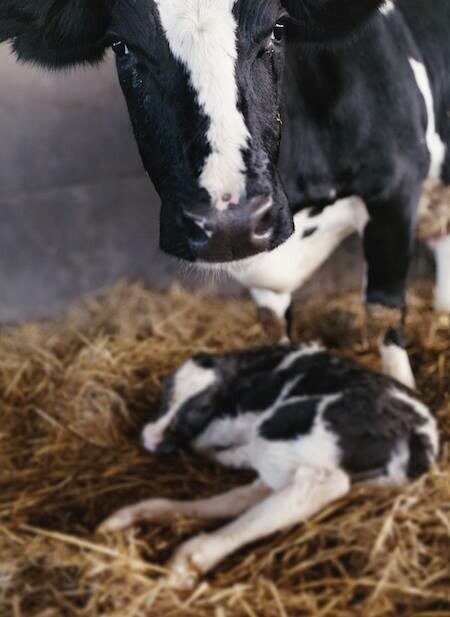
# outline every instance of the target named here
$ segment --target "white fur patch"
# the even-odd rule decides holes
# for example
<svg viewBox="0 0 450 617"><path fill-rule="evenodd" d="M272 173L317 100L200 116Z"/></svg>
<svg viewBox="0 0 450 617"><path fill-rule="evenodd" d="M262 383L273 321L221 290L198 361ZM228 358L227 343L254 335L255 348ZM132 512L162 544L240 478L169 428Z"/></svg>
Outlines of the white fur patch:
<svg viewBox="0 0 450 617"><path fill-rule="evenodd" d="M167 428L183 404L192 397L207 389L217 379L214 370L201 367L192 360L189 360L178 370L175 376L173 385L172 396L169 407L165 415L154 423L147 424L143 430L142 435L143 444L145 448L154 452L163 439L164 432Z"/></svg>
<svg viewBox="0 0 450 617"><path fill-rule="evenodd" d="M239 446L249 442L253 438L257 423L260 415L252 412L244 412L235 417L225 417L212 421L205 431L195 440L194 445L195 449L202 450L212 448L227 448Z"/></svg>
<svg viewBox="0 0 450 617"><path fill-rule="evenodd" d="M384 16L388 16L395 10L395 6L393 0L385 0L385 1L381 7L380 6L380 11Z"/></svg>
<svg viewBox="0 0 450 617"><path fill-rule="evenodd" d="M402 485L407 479L407 469L410 458L410 451L408 445L405 440L401 440L397 444L394 452L387 466L387 478L381 483L387 485Z"/></svg>
<svg viewBox="0 0 450 617"><path fill-rule="evenodd" d="M287 311L291 303L292 299L291 293L278 293L270 290L262 289L251 289L250 292L253 299L257 306L267 308L277 315L280 319L284 319Z"/></svg>
<svg viewBox="0 0 450 617"><path fill-rule="evenodd" d="M198 102L210 123L207 136L212 151L206 162L200 177L200 184L210 195L214 206L223 210L230 204L222 199L226 193L232 196L232 202L237 203L245 191L246 183L242 153L248 146L250 138L243 116L238 109L238 90L235 71L237 58L236 29L237 25L233 15L234 0L155 0L160 16L162 26L173 54L186 68L190 76L191 84L198 97Z"/></svg>
<svg viewBox="0 0 450 617"><path fill-rule="evenodd" d="M408 354L406 350L394 344L380 346L380 353L383 365L383 372L390 377L410 388L415 390L415 379L412 370Z"/></svg>
<svg viewBox="0 0 450 617"><path fill-rule="evenodd" d="M392 391L392 396L412 407L415 412L427 422L423 426L418 428L416 432L419 434L423 434L427 436L431 444L434 456L437 456L439 451L439 435L436 421L427 406L420 401L412 397L406 393L394 388Z"/></svg>
<svg viewBox="0 0 450 617"><path fill-rule="evenodd" d="M437 276L435 294L435 306L437 310L445 311L450 313L450 235L447 235L434 242L433 246L436 262L436 272Z"/></svg>
<svg viewBox="0 0 450 617"><path fill-rule="evenodd" d="M367 209L362 200L355 197L340 200L326 208L318 216L310 217L311 209L302 210L294 218L295 232L286 242L276 249L239 262L231 264L223 269L248 288L260 290L266 289L279 293L292 293L307 281L346 238L354 232L362 233L369 219ZM313 234L303 238L305 232L313 228L317 228Z"/></svg>
<svg viewBox="0 0 450 617"><path fill-rule="evenodd" d="M428 123L426 135L426 142L431 158L428 181L430 185L440 184L442 168L445 159L446 147L442 140L437 132L435 114L434 101L430 81L424 64L412 58L408 58L412 69L419 89L424 99L426 107L428 119Z"/></svg>

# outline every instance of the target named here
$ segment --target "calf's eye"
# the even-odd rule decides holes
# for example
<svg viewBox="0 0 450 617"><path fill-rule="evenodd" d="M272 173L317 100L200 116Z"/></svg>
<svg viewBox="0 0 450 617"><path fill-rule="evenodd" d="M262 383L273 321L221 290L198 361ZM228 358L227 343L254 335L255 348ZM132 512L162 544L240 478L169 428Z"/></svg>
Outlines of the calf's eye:
<svg viewBox="0 0 450 617"><path fill-rule="evenodd" d="M129 53L129 50L127 46L123 41L119 40L118 40L112 43L112 49L117 57L120 58L126 57Z"/></svg>

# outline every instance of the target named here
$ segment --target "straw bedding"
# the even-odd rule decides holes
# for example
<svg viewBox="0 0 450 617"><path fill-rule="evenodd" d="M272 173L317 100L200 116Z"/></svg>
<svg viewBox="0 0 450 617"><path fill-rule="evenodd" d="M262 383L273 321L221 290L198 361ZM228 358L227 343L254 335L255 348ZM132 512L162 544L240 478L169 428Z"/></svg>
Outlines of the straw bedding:
<svg viewBox="0 0 450 617"><path fill-rule="evenodd" d="M312 521L258 543L227 559L194 593L179 593L165 588L159 579L164 563L178 543L206 526L180 518L166 528L150 525L108 537L95 534L95 526L118 507L152 496L187 498L210 495L248 480L248 474L228 471L187 455L164 461L140 450L137 440L139 429L157 407L162 378L194 351L234 349L264 341L252 304L239 300L208 299L175 289L168 295L153 294L137 286L120 285L102 297L86 301L57 323L3 329L0 339L0 616L48 617L108 615L112 617L165 616L263 617L288 616L450 616L450 343L447 318L433 314L428 290L416 290L412 295L408 329L412 357L421 393L437 414L444 439L439 468L402 491L355 489L350 496L328 508ZM300 339L316 339L378 368L377 353L364 350L359 343L363 314L358 294L305 304L297 309L297 327Z"/></svg>

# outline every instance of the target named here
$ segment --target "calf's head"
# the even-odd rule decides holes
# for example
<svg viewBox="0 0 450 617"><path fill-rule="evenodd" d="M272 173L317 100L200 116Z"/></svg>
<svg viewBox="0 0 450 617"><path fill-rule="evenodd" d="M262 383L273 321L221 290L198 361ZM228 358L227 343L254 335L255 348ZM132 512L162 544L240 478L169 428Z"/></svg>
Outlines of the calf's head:
<svg viewBox="0 0 450 617"><path fill-rule="evenodd" d="M21 58L52 66L60 66L99 59L106 48L111 45L116 55L119 77L144 165L162 199L160 244L164 251L184 260L216 263L231 262L273 249L285 241L293 232L293 221L277 169L281 126L279 114L284 60L287 45L294 40L299 44L334 40L344 36L380 4L382 0L96 0L43 0L40 4L26 0L6 0L6 9L0 9L0 39L15 36L15 50Z"/></svg>
<svg viewBox="0 0 450 617"><path fill-rule="evenodd" d="M160 453L167 453L179 448L187 448L208 426L220 412L220 400L226 386L225 374L221 367L221 360L205 354L195 357L185 362L165 383L161 407L157 418L145 426L142 432L142 444L147 450Z"/></svg>

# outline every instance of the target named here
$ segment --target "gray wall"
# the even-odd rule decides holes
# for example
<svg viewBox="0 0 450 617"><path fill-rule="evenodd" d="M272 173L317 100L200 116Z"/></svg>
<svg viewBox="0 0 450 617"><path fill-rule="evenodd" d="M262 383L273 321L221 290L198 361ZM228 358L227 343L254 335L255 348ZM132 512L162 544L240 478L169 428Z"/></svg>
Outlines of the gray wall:
<svg viewBox="0 0 450 617"><path fill-rule="evenodd" d="M14 321L29 317L38 318L59 313L74 297L110 284L120 276L145 277L150 284L161 285L168 281L171 263L157 252L159 202L151 184L144 173L131 132L128 118L111 57L101 67L60 73L47 73L33 67L18 64L9 53L7 45L0 45L0 321Z"/></svg>

